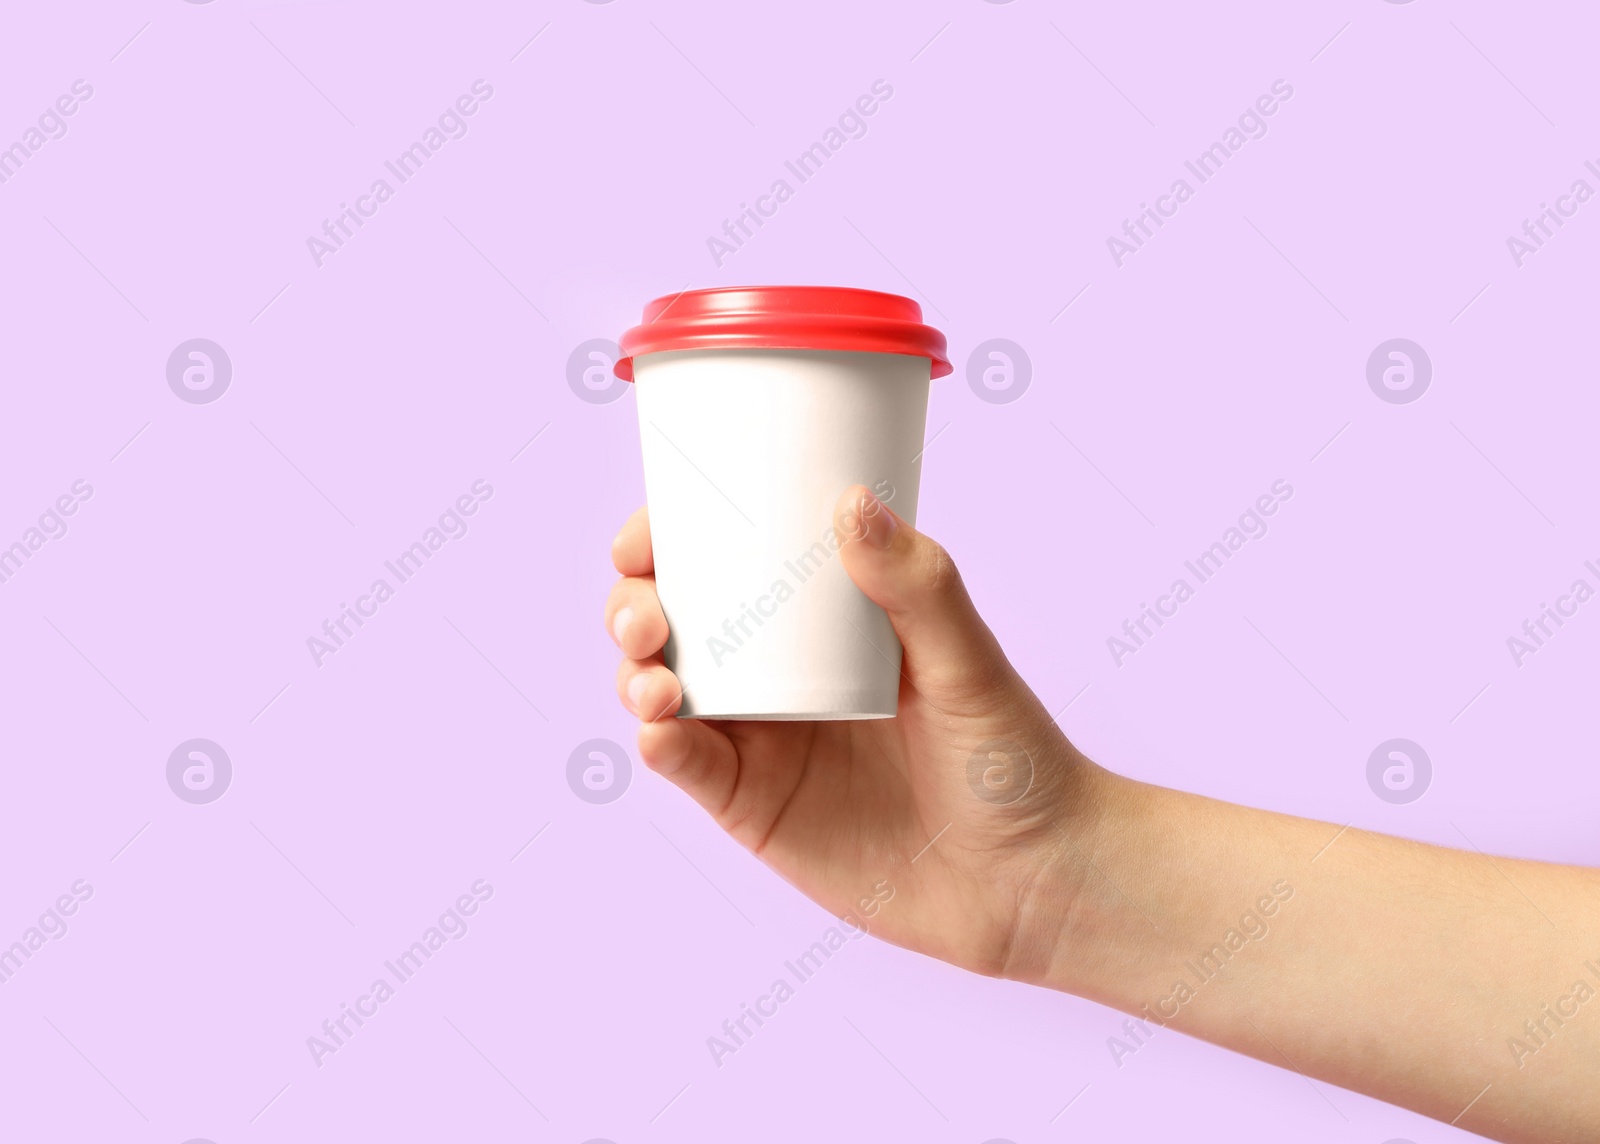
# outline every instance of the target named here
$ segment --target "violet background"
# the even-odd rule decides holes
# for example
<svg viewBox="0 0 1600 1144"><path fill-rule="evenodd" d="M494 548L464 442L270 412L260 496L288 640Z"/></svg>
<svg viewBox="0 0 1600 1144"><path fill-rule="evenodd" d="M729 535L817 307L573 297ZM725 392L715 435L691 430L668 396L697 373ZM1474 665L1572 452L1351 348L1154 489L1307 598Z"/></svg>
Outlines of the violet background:
<svg viewBox="0 0 1600 1144"><path fill-rule="evenodd" d="M9 944L80 877L94 896L0 991L0 1100L7 1139L140 1141L877 1139L1451 1141L1469 1134L1168 1032L1116 1066L1107 1047L1123 1016L1079 999L975 977L870 939L851 944L719 1069L705 1041L824 931L830 919L727 839L685 797L640 767L619 801L592 806L567 786L568 754L594 737L633 747L633 725L612 694L616 654L600 623L611 535L643 496L633 398L585 403L566 382L573 347L624 330L649 298L693 285L836 282L911 294L949 337L957 374L934 384L919 523L946 544L1020 671L1088 753L1127 774L1215 796L1454 846L1595 863L1597 603L1518 669L1504 641L1600 557L1594 498L1594 273L1600 205L1588 205L1519 269L1505 239L1600 159L1590 14L1577 5L1457 3L1087 7L1026 1L874 5L135 2L9 5L0 19L0 143L19 137L79 77L95 94L0 190L4 274L0 537L8 545L79 478L94 494L0 591L7 792L0 811L0 942ZM1247 549L1120 669L1105 640L1279 478L1296 493ZM469 525L320 669L305 642L479 478L495 490ZM1119 270L1104 242L1281 77L1295 92L1254 139ZM305 1043L478 878L495 892L454 940L319 1069ZM716 268L705 241L881 78L894 95L746 246ZM319 270L304 243L480 77L495 95ZM1390 806L1366 785L1367 755L1392 736L1422 743L1435 771L1423 798ZM194 736L222 744L235 770L222 799L191 806L166 786L167 754ZM1422 400L1391 406L1367 387L1368 353L1394 336L1423 345L1435 372ZM227 349L234 379L214 404L180 402L164 376L173 347L201 336ZM1033 382L1015 403L982 402L966 382L968 355L991 337L1024 347Z"/></svg>

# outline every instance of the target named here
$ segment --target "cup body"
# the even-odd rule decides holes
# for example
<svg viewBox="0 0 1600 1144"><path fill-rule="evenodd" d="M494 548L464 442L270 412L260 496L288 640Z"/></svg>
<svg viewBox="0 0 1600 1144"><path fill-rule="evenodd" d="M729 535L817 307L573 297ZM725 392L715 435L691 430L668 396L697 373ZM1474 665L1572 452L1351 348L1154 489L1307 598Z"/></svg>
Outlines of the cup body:
<svg viewBox="0 0 1600 1144"><path fill-rule="evenodd" d="M671 633L663 656L685 690L679 717L716 719L825 720L893 717L897 710L902 650L885 613L856 588L842 567L831 511L843 490L863 484L906 521L915 523L931 360L906 354L823 350L710 348L640 354L634 368L657 588Z"/></svg>

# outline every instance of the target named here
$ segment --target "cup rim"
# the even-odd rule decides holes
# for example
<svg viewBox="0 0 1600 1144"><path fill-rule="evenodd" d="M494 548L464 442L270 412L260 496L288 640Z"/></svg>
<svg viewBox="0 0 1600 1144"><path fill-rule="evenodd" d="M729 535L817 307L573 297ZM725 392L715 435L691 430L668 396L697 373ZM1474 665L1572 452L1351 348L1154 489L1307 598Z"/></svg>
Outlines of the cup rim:
<svg viewBox="0 0 1600 1144"><path fill-rule="evenodd" d="M634 381L633 359L639 355L676 350L760 349L835 350L896 354L929 358L932 379L952 373L944 333L924 323L920 304L905 296L852 287L812 286L719 286L661 296L645 307L642 323L625 332L619 342L622 352L613 369L619 379Z"/></svg>

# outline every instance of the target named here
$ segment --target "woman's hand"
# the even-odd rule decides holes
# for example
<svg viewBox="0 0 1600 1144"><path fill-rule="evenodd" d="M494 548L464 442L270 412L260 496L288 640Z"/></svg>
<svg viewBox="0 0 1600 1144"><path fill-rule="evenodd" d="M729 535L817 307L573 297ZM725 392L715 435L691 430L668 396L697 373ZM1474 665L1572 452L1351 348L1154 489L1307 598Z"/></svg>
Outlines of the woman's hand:
<svg viewBox="0 0 1600 1144"><path fill-rule="evenodd" d="M684 789L739 841L820 904L894 942L982 973L1007 976L1086 996L1134 1015L1123 1027L1137 1043L1164 1025L1507 1141L1600 1140L1600 946L1600 876L1594 870L1487 857L1228 804L1118 778L1079 755L1009 664L975 610L947 554L858 487L845 492L834 511L842 561L854 584L886 611L905 648L897 718L833 723L674 720L682 693L660 658L668 628L655 592L648 523L642 511L629 520L613 549L621 579L607 604L607 624L626 655L617 679L623 702L643 720L638 745L645 763Z"/></svg>
<svg viewBox="0 0 1600 1144"><path fill-rule="evenodd" d="M844 567L858 588L886 611L904 647L898 716L891 720L824 722L680 720L681 687L660 656L669 631L656 591L647 510L629 518L613 545L613 562L621 576L606 605L606 625L625 655L617 676L618 697L641 721L638 750L645 764L686 791L732 836L803 892L839 916L852 916L880 937L981 973L1038 980L1054 954L1073 887L1054 883L1049 894L1035 893L1041 881L1083 864L1057 860L1075 845L1067 833L1093 812L1094 789L1105 774L1077 753L1012 667L976 611L947 552L889 510L862 486L844 492L833 513Z"/></svg>

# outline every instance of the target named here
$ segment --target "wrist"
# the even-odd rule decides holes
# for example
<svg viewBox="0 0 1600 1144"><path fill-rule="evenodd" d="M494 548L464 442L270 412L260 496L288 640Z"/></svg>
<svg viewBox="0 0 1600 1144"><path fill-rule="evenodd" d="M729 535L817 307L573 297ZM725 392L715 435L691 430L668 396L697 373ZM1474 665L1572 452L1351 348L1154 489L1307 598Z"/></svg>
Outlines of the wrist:
<svg viewBox="0 0 1600 1144"><path fill-rule="evenodd" d="M1109 772L1079 755L1074 791L1058 814L1041 828L1035 874L1020 896L1014 941L1002 977L1106 1001L1112 983L1126 978L1151 947L1157 931L1143 904L1144 891L1136 866L1140 855L1150 853L1149 787Z"/></svg>

